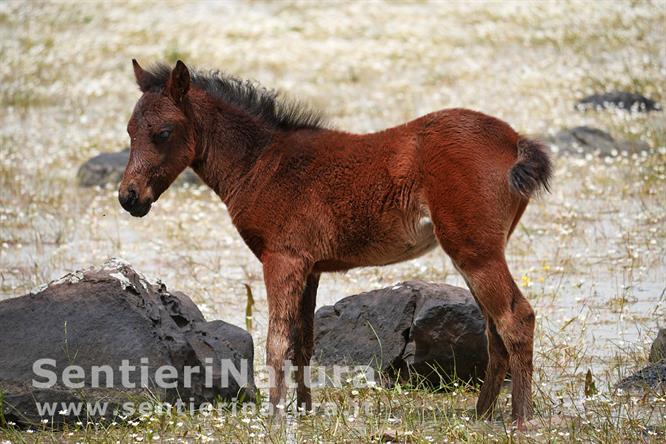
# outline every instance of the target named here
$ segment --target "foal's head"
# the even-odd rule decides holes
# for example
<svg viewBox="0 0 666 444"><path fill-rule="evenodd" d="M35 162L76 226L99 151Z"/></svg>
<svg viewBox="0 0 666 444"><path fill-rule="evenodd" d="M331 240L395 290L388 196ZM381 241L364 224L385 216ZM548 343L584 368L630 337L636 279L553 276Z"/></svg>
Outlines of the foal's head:
<svg viewBox="0 0 666 444"><path fill-rule="evenodd" d="M187 96L190 85L190 74L184 63L178 61L165 83L159 82L153 73L144 70L133 60L134 71L138 85L143 94L137 103L128 124L127 130L131 140L131 146L129 160L120 185L118 195L120 203L132 216L141 217L148 213L151 206L185 168L191 164L195 156L195 146L194 129L191 119L191 109Z"/></svg>

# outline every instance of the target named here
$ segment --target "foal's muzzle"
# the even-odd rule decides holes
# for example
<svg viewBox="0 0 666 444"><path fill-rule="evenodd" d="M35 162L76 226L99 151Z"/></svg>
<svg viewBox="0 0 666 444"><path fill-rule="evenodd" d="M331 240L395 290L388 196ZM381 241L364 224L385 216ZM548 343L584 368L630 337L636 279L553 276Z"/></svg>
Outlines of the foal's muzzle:
<svg viewBox="0 0 666 444"><path fill-rule="evenodd" d="M118 197L121 206L133 216L136 217L144 217L150 210L153 200L149 198L141 200L136 190L131 185L125 190L119 190Z"/></svg>

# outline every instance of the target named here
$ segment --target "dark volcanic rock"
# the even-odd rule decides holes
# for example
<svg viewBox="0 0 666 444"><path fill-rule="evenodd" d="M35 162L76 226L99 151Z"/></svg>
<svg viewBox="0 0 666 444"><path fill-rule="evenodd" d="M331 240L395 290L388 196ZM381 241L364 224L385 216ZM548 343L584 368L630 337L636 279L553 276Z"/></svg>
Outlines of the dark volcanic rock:
<svg viewBox="0 0 666 444"><path fill-rule="evenodd" d="M326 306L319 309L315 316L315 360L322 365L364 365L369 364L379 369L386 370L393 366L401 367L402 358L409 336L418 297L417 291L406 284L347 297L339 301L333 306Z"/></svg>
<svg viewBox="0 0 666 444"><path fill-rule="evenodd" d="M549 144L553 145L559 154L587 155L588 153L597 155L601 157L613 157L618 155L625 151L629 153L633 153L650 150L649 144L639 141L635 142L616 140L609 134L597 128L582 126L560 130L555 136L545 138Z"/></svg>
<svg viewBox="0 0 666 444"><path fill-rule="evenodd" d="M83 187L102 186L109 184L117 185L121 180L129 158L129 148L125 148L124 150L112 153L103 153L93 157L82 164L77 173L78 185ZM195 184L200 184L201 182L197 175L188 167L176 180L173 184L177 185L186 183Z"/></svg>
<svg viewBox="0 0 666 444"><path fill-rule="evenodd" d="M660 329L656 338L651 347L649 359L651 363L656 363L662 360L666 360L666 329Z"/></svg>
<svg viewBox="0 0 666 444"><path fill-rule="evenodd" d="M624 389L655 389L666 388L666 329L661 329L651 347L649 360L650 364L632 375L619 382L618 387Z"/></svg>
<svg viewBox="0 0 666 444"><path fill-rule="evenodd" d="M110 405L103 416L114 416L114 411L125 402L155 399L173 403L180 398L187 404L192 397L196 403L240 397L254 399L253 362L253 345L251 336L242 329L220 321L207 322L191 299L182 293L168 292L164 284L152 284L124 262L112 260L100 268L72 273L22 297L0 301L0 390L4 395L3 411L5 418L25 425L40 419L36 403L56 403L57 408L49 415L55 422L86 420L86 412L64 416L57 413L69 403L104 401ZM232 377L228 386L223 386L218 375L222 360L240 369L245 359L248 367L246 386L241 388ZM63 375L63 368L74 365L82 368L81 388L66 385ZM47 383L44 371L52 372L56 379L50 387L38 387L32 382ZM206 367L214 369L211 387L204 387L203 375ZM199 366L201 375L193 374L190 385L185 369ZM110 379L93 369L108 365L112 372ZM123 362L136 369L124 371L128 378L123 381ZM162 367L161 379L168 384L156 382L156 370ZM147 379L141 379L141 368L146 368ZM34 366L39 359L53 360ZM98 382L94 384L93 375L99 375Z"/></svg>
<svg viewBox="0 0 666 444"><path fill-rule="evenodd" d="M658 390L666 387L666 360L662 359L660 362L652 363L628 377L623 379L618 385L619 388L627 390L638 389L654 389Z"/></svg>
<svg viewBox="0 0 666 444"><path fill-rule="evenodd" d="M645 112L661 110L660 104L640 94L621 91L612 91L606 93L590 95L578 101L576 107L580 109L603 109L612 107L637 112Z"/></svg>
<svg viewBox="0 0 666 444"><path fill-rule="evenodd" d="M194 355L194 361L201 363L212 362L211 367L212 380L217 383L211 387L206 386L204 373L193 375L193 383L189 396L193 396L198 399L213 401L219 397L229 399L251 400L255 399L253 376L253 355L254 349L252 337L248 332L240 328L219 320L195 323L192 329L185 334L185 338ZM220 387L224 371L221 364L221 359L230 359L234 366L244 374L248 375L248 389L239 386L230 375L229 379L230 385L224 388Z"/></svg>
<svg viewBox="0 0 666 444"><path fill-rule="evenodd" d="M344 298L332 306L321 307L315 315L315 361L321 365L370 365L391 374L400 371L403 376L406 371L423 376L435 385L455 375L464 380L483 376L487 360L484 318L468 290L448 285L410 281L395 286Z"/></svg>
<svg viewBox="0 0 666 444"><path fill-rule="evenodd" d="M410 368L417 373L426 377L435 384L439 383L439 375L432 369L435 363L445 375L455 375L466 380L474 377L483 378L487 362L487 342L485 334L485 320L470 292L465 289L448 285L420 283L418 287L420 298L415 314L410 334L410 340L403 356Z"/></svg>

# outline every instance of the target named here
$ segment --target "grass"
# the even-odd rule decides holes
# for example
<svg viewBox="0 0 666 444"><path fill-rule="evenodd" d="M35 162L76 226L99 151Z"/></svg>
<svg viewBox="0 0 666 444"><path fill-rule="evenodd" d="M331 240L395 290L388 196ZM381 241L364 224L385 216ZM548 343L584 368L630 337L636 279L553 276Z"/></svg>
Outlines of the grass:
<svg viewBox="0 0 666 444"><path fill-rule="evenodd" d="M535 401L535 418L525 432L516 432L508 419L509 402L501 402L499 415L491 421L474 420L473 406L475 393L462 383L452 383L436 393L414 386L395 384L389 390L379 385L366 389L344 388L318 390L315 401L319 406L315 414L299 415L288 413L286 421L266 415L253 405L222 405L190 415L166 410L96 423L76 423L57 428L47 421L29 430L17 430L10 424L2 432L1 438L18 442L28 439L43 442L63 439L75 441L175 441L183 439L201 442L213 441L254 442L261 440L268 442L301 442L305 440L319 442L413 442L417 443L440 442L530 442L573 441L618 443L629 442L660 442L666 433L663 419L666 414L666 398L665 394L639 397L624 395L609 397L601 395L583 396L585 381L574 381L569 386L549 396L537 387ZM574 415L563 413L565 403L572 401L577 405ZM651 424L644 423L646 414L653 420Z"/></svg>
<svg viewBox="0 0 666 444"><path fill-rule="evenodd" d="M168 190L147 218L134 220L118 207L115 188L78 189L75 180L77 166L91 155L127 146L126 121L138 97L129 61L136 57L142 64L180 59L200 67L219 68L281 90L325 110L335 126L357 132L374 131L443 107L465 106L499 116L526 134L546 134L577 125L597 126L618 138L647 142L651 148L646 154L623 154L610 159L559 157L552 193L532 202L506 251L515 278L537 311L534 395L537 408L533 427L523 436L510 430L508 389L501 394L498 416L491 422L476 421L472 415L477 389L461 384L434 392L420 384L356 389L352 387L317 389L314 399L331 409L281 424L260 413L168 416L159 412L98 424L70 424L60 431L47 422L28 432L3 423L0 441L161 441L478 442L663 442L666 409L664 392L622 394L613 388L618 381L646 363L649 346L666 312L663 295L666 270L666 128L662 113L632 114L612 110L576 112L574 102L588 93L620 89L638 91L664 104L666 85L662 55L666 49L660 30L666 17L663 7L653 2L615 2L598 5L571 1L538 4L500 3L286 5L271 3L172 3L168 8L114 3L55 4L5 3L0 5L0 101L0 299L18 296L71 270L101 263L111 255L126 258L140 271L192 296L208 319L223 319L243 327L251 316L258 366L262 363L268 312L260 265L243 245L218 198L205 188L187 186ZM317 305L328 305L347 295L415 278L464 285L444 254L435 251L417 260L391 267L362 269L322 278ZM588 370L598 393L590 395ZM366 403L372 412L355 411L354 407ZM249 285L254 304L246 304Z"/></svg>

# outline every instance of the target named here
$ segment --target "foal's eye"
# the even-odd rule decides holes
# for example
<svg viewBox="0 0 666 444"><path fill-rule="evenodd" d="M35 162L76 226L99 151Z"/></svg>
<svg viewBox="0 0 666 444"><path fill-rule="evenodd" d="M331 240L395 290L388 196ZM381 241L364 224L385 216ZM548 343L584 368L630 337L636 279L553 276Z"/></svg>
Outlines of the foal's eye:
<svg viewBox="0 0 666 444"><path fill-rule="evenodd" d="M156 142L163 142L167 141L171 133L171 129L165 129L156 134L155 139Z"/></svg>

